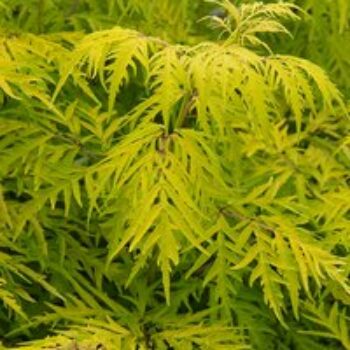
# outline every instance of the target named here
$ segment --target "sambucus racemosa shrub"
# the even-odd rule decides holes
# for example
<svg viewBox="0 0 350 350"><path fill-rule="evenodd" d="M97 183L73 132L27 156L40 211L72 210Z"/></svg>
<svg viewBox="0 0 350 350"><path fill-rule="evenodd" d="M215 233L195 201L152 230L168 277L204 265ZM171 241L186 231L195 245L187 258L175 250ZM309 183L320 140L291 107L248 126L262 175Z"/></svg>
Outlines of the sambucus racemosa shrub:
<svg viewBox="0 0 350 350"><path fill-rule="evenodd" d="M350 143L347 98L349 94L349 2L312 1L278 2L229 1L111 0L38 0L1 0L0 5L0 301L0 333L4 348L41 349L294 349L350 349L349 314Z"/></svg>

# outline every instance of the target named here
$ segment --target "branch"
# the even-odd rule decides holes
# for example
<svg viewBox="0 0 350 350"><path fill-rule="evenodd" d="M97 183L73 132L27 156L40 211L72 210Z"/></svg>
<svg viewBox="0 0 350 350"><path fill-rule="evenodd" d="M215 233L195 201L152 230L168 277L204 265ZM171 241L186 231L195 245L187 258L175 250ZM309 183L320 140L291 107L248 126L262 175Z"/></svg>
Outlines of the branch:
<svg viewBox="0 0 350 350"><path fill-rule="evenodd" d="M246 216L235 211L230 210L225 207L221 208L219 208L219 213L225 216L237 219L239 221L247 221L254 224L259 227L269 232L274 233L275 233L275 229L271 226L267 225L261 220L257 218L253 217Z"/></svg>

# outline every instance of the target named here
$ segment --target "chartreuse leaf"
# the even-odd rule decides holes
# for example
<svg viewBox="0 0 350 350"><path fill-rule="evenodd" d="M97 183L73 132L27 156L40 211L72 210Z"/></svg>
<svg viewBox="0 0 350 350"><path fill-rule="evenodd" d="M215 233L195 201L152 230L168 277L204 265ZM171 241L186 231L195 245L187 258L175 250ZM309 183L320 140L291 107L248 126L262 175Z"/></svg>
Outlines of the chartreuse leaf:
<svg viewBox="0 0 350 350"><path fill-rule="evenodd" d="M159 229L161 234L158 240L158 244L160 252L158 259L158 263L162 272L162 278L167 302L169 305L171 301L170 294L170 274L172 270L172 264L176 265L179 263L178 244L174 236L174 232L169 229L169 225L166 221L162 222L159 223L160 227Z"/></svg>
<svg viewBox="0 0 350 350"><path fill-rule="evenodd" d="M8 309L12 310L23 318L28 319L28 318L24 311L23 311L21 306L16 299L16 296L4 287L6 287L6 281L1 278L0 281L0 299Z"/></svg>
<svg viewBox="0 0 350 350"><path fill-rule="evenodd" d="M346 349L350 349L349 326L349 318L345 310L340 309L337 303L333 304L330 310L326 310L324 303L320 305L315 305L311 303L305 303L303 316L314 324L321 326L322 330L316 330L304 331L300 330L300 333L309 335L310 336L320 337L331 338L338 340L341 345Z"/></svg>

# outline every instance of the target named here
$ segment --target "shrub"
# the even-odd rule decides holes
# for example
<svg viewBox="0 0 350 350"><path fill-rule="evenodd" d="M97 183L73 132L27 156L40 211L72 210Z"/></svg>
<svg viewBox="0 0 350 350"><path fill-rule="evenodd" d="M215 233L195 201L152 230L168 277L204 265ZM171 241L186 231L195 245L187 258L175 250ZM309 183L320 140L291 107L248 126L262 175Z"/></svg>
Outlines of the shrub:
<svg viewBox="0 0 350 350"><path fill-rule="evenodd" d="M38 349L308 349L350 349L349 328L349 250L350 206L348 92L348 51L332 50L340 36L346 43L350 15L346 0L319 8L317 2L273 3L214 1L118 0L32 1L3 0L0 4L2 32L0 42L0 247L0 333L5 348ZM305 38L316 38L309 46Z"/></svg>

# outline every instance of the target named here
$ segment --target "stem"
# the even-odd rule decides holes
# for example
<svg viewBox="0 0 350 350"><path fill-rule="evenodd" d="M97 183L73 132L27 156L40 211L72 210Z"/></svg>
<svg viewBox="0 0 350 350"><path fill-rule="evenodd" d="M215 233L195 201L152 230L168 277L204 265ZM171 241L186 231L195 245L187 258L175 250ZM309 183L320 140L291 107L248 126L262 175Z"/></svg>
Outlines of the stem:
<svg viewBox="0 0 350 350"><path fill-rule="evenodd" d="M75 13L77 10L80 4L80 0L77 0L73 1L70 7L67 12L67 17L68 17Z"/></svg>
<svg viewBox="0 0 350 350"><path fill-rule="evenodd" d="M187 117L190 111L193 106L196 96L194 93L193 95L192 95L185 97L185 98L182 105L176 125L176 127L180 127L184 124Z"/></svg>
<svg viewBox="0 0 350 350"><path fill-rule="evenodd" d="M45 4L45 0L38 0L38 15L37 19L38 31L39 34L43 33L43 16Z"/></svg>
<svg viewBox="0 0 350 350"><path fill-rule="evenodd" d="M275 232L274 228L267 225L262 221L258 219L253 217L249 217L241 214L235 211L229 210L225 208L221 208L220 210L219 208L219 212L225 216L234 218L238 220L239 221L248 221L267 231L274 233Z"/></svg>

